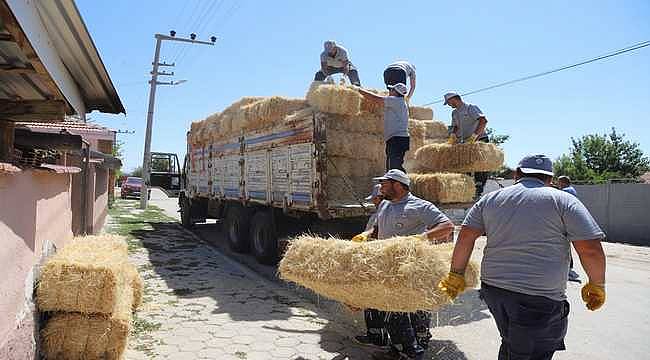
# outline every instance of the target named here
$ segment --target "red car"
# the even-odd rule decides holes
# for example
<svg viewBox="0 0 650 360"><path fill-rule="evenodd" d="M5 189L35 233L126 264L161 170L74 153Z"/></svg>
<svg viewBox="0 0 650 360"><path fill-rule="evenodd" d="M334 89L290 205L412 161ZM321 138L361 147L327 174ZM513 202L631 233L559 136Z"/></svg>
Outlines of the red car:
<svg viewBox="0 0 650 360"><path fill-rule="evenodd" d="M138 177L127 177L125 181L122 182L121 189L121 199L125 199L130 196L139 198L141 193L141 189L143 185L143 179Z"/></svg>

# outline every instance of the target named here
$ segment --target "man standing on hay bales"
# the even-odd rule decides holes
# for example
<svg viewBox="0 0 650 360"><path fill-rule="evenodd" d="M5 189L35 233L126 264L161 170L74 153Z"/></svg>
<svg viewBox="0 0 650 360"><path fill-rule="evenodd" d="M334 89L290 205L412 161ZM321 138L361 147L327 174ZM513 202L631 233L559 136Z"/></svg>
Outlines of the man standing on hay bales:
<svg viewBox="0 0 650 360"><path fill-rule="evenodd" d="M386 154L386 170L398 169L404 172L403 166L405 154L410 148L410 140L408 128L408 107L404 98L407 91L407 86L403 83L399 83L394 85L389 85L389 95L384 97L358 87L359 93L369 102L373 103L374 106L383 108L384 130L384 139L386 142L385 150Z"/></svg>
<svg viewBox="0 0 650 360"><path fill-rule="evenodd" d="M450 92L444 95L444 104L453 108L452 115L452 122L448 142L451 146L457 143L474 143L478 141L485 142L490 142L486 132L487 119L478 106L463 102L459 94L455 92ZM478 198L483 192L484 187L489 175L489 172L476 172L474 176L476 188L476 197Z"/></svg>
<svg viewBox="0 0 650 360"><path fill-rule="evenodd" d="M397 236L419 235L423 241L430 241L435 243L446 242L453 231L454 225L436 206L429 202L412 195L409 190L410 179L402 170L392 169L383 176L372 180L380 182L380 191L386 201L381 202L377 211L377 218L375 226L370 230L358 235L366 240L370 237L376 237L379 241ZM398 359L403 355L410 359L423 359L425 350L431 337L429 329L431 318L430 312L420 311L413 313L387 313L374 310L368 310L372 315L371 322L367 326L376 328L365 336L356 337L357 341L364 344L382 345L385 341L381 318L385 321L385 328L390 338L391 349L386 353L380 354L376 359ZM365 318L368 319L368 311Z"/></svg>
<svg viewBox="0 0 650 360"><path fill-rule="evenodd" d="M345 74L353 85L361 86L357 70L348 58L348 53L346 49L330 40L324 42L324 51L320 54L321 69L315 74L314 81L324 81L327 76L337 73Z"/></svg>
<svg viewBox="0 0 650 360"><path fill-rule="evenodd" d="M487 305L495 320L502 339L498 359L502 360L531 359L551 359L555 351L565 350L564 338L567 332L569 308L565 292L569 261L570 243L574 247L590 280L582 289L582 297L588 309L594 311L605 303L605 256L600 242L605 236L589 212L577 198L550 186L553 175L551 160L544 155L534 155L523 158L515 172L516 184L485 195L470 210L464 221L453 253L450 273L438 286L453 299L465 286L463 274L477 238L486 232L487 240L481 267L481 297Z"/></svg>
<svg viewBox="0 0 650 360"><path fill-rule="evenodd" d="M414 65L406 61L401 60L389 64L385 70L383 75L385 84L389 90L391 86L401 83L406 84L407 78L408 76L410 87L406 98L409 102L415 90L416 84L416 70Z"/></svg>

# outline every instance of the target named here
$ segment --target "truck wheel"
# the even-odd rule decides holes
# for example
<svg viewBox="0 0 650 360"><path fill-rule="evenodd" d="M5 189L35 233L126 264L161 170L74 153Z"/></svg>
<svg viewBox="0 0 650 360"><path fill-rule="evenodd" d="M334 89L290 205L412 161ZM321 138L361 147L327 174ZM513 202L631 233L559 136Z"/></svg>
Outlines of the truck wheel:
<svg viewBox="0 0 650 360"><path fill-rule="evenodd" d="M194 224L192 220L191 207L189 200L187 198L183 198L181 202L181 220L182 226L188 229L190 229Z"/></svg>
<svg viewBox="0 0 650 360"><path fill-rule="evenodd" d="M272 216L270 212L266 211L258 211L253 217L251 221L250 233L250 237L252 244L252 252L258 262L262 264L273 265L278 262L278 240L277 233L273 225Z"/></svg>
<svg viewBox="0 0 650 360"><path fill-rule="evenodd" d="M248 252L250 247L249 236L249 224L250 226L249 212L244 208L240 206L232 206L227 210L225 228L228 242L231 249L236 252L243 253Z"/></svg>

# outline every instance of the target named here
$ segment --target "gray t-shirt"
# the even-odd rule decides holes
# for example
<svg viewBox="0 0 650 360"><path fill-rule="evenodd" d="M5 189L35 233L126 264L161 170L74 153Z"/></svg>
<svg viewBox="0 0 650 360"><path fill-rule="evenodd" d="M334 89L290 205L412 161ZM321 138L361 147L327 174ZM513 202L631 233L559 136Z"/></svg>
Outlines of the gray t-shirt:
<svg viewBox="0 0 650 360"><path fill-rule="evenodd" d="M457 132L457 136L464 141L470 138L475 131L479 124L479 118L485 116L479 108L478 106L464 103L462 106L452 111L452 126L456 126L458 130ZM486 134L484 133L479 135L479 138Z"/></svg>
<svg viewBox="0 0 650 360"><path fill-rule="evenodd" d="M583 204L576 197L557 189L545 186L541 180L528 177L520 180L513 185L484 195L469 211L462 225L483 231L488 235L481 266L481 280L489 285L529 295L541 296L560 301L566 298L565 294L570 257L570 241L581 240L602 239L605 235Z"/></svg>
<svg viewBox="0 0 650 360"><path fill-rule="evenodd" d="M341 46L336 45L337 51L336 55L332 57L325 51L322 52L320 56L321 63L325 63L329 67L338 68L342 68L348 62L349 62L347 50Z"/></svg>
<svg viewBox="0 0 650 360"><path fill-rule="evenodd" d="M421 234L427 230L441 223L450 220L437 207L428 201L418 198L410 193L398 202L384 201L380 204L377 214L378 239L381 240L390 238L396 236L407 236Z"/></svg>
<svg viewBox="0 0 650 360"><path fill-rule="evenodd" d="M388 96L384 98L384 140L386 141L395 136L405 137L409 137L408 126L408 107L404 98L395 96Z"/></svg>
<svg viewBox="0 0 650 360"><path fill-rule="evenodd" d="M414 65L406 61L397 61L388 65L387 68L399 68L405 71L407 76L410 77L415 77L416 73L416 69Z"/></svg>

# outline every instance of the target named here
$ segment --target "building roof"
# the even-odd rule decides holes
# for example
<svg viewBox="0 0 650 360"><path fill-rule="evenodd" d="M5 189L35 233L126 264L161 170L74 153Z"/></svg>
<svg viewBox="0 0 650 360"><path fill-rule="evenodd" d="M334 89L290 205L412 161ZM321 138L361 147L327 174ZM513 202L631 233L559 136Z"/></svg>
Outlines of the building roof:
<svg viewBox="0 0 650 360"><path fill-rule="evenodd" d="M33 131L42 132L59 132L64 129L70 131L68 132L76 134L89 133L103 133L111 136L115 131L97 124L88 122L86 123L78 121L66 120L67 121L53 123L43 122L20 122L15 124L18 126L23 126L28 128Z"/></svg>
<svg viewBox="0 0 650 360"><path fill-rule="evenodd" d="M125 113L124 107L111 80L85 24L73 0L26 1L22 0L0 0L0 114L8 117L5 109L11 105L7 102L29 102L24 111L41 109L44 104L49 105L45 110L55 112L58 116L59 102L63 105L66 114L83 114L96 110L107 113ZM52 118L47 118L42 121L48 121ZM6 104L3 109L2 102Z"/></svg>

